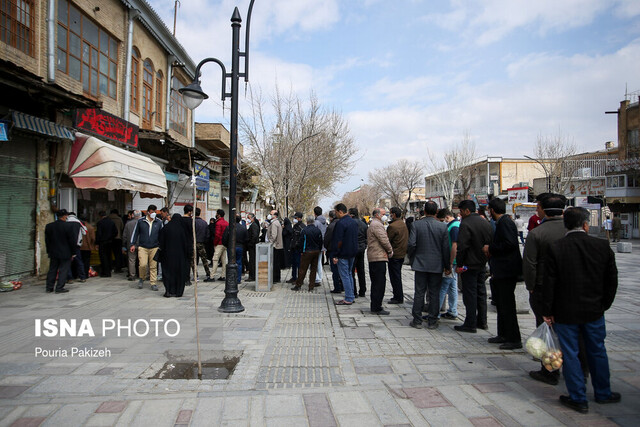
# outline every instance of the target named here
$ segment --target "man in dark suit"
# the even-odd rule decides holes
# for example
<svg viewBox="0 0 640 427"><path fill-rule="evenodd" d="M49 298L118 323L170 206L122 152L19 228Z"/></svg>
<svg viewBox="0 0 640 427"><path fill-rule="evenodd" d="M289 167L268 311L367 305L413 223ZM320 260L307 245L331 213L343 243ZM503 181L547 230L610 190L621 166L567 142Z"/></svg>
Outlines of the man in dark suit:
<svg viewBox="0 0 640 427"><path fill-rule="evenodd" d="M111 277L112 259L112 247L114 240L118 234L117 228L112 219L107 216L105 211L100 211L98 215L101 219L97 222L96 241L98 248L100 260L100 277Z"/></svg>
<svg viewBox="0 0 640 427"><path fill-rule="evenodd" d="M486 253L489 257L489 261L493 283L493 288L497 295L491 295L496 302L497 312L497 336L488 339L488 343L497 343L501 344L499 348L509 350L522 348L521 337L517 318L515 296L515 289L518 277L522 272L522 259L520 253L518 239L518 231L516 225L506 213L506 205L504 201L498 198L493 198L489 204L489 211L496 224L495 232Z"/></svg>
<svg viewBox="0 0 640 427"><path fill-rule="evenodd" d="M436 219L438 208L436 202L430 201L425 204L425 218L415 222L410 233L408 243L408 251L411 263L411 268L414 272L414 298L412 310L413 319L410 323L411 327L420 328L422 321L422 309L424 305L425 295L428 291L429 299L427 311L427 329L433 329L438 328L439 300L443 271L450 275L450 255L447 226Z"/></svg>
<svg viewBox="0 0 640 427"><path fill-rule="evenodd" d="M600 404L615 403L621 400L621 393L611 392L608 359L604 342L606 334L604 312L610 308L614 300L618 284L615 256L607 240L599 239L588 235L590 214L586 209L579 207L567 209L564 213L564 225L568 231L564 237L553 244L550 248L546 264L546 272L543 288L542 315L545 322L553 325L558 336L563 354L563 373L569 396L560 395L561 404L582 413L588 412L585 381L578 355L580 332L583 336L596 402Z"/></svg>
<svg viewBox="0 0 640 427"><path fill-rule="evenodd" d="M255 281L256 271L255 272L256 262L256 246L260 240L260 226L259 222L256 218L254 213L247 214L247 219L250 224L248 228L248 240L247 244L248 258L248 266L249 276L248 281Z"/></svg>
<svg viewBox="0 0 640 427"><path fill-rule="evenodd" d="M46 280L46 292L50 293L54 291L54 287L56 280L56 272L58 277L55 293L65 293L69 291L64 288L72 259L76 252L78 235L66 221L68 214L66 210L62 209L57 213L58 220L46 225L45 230L45 243L47 252L50 259L50 265Z"/></svg>
<svg viewBox="0 0 640 427"><path fill-rule="evenodd" d="M463 325L453 326L456 331L470 333L476 333L478 328L487 329L487 298L485 281L486 277L486 265L487 259L482 247L490 244L492 237L492 228L489 222L483 217L476 213L475 203L471 200L463 200L458 205L462 219L459 230L456 260L457 265L456 272L461 274L463 300L466 310L466 317Z"/></svg>

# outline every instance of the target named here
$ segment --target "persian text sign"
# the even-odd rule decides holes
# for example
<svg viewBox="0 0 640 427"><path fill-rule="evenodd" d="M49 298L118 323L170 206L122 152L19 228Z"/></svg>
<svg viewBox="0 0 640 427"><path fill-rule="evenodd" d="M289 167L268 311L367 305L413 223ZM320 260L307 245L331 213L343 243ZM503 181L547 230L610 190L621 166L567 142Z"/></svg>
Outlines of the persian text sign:
<svg viewBox="0 0 640 427"><path fill-rule="evenodd" d="M222 208L221 203L221 187L220 182L215 181L210 179L210 184L208 194L207 206L208 210L214 210Z"/></svg>
<svg viewBox="0 0 640 427"><path fill-rule="evenodd" d="M77 109L75 117L75 127L92 133L96 135L105 137L133 147L138 147L138 126L128 122L118 117L98 109Z"/></svg>
<svg viewBox="0 0 640 427"><path fill-rule="evenodd" d="M510 188L507 190L508 194L508 204L520 203L524 203L528 202L528 198L529 188L527 187L520 187L516 188Z"/></svg>

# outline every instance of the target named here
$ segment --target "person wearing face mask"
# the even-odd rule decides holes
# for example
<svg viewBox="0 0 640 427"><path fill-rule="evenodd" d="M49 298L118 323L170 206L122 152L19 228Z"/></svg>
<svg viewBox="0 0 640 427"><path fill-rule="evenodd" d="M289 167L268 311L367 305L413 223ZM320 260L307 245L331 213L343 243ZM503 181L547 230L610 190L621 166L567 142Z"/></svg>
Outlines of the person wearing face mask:
<svg viewBox="0 0 640 427"><path fill-rule="evenodd" d="M300 238L304 225L302 219L302 212L295 212L293 220L293 225L291 242L290 246L291 250L290 257L292 271L291 275L291 279L286 282L288 283L292 283L296 282L298 276L298 272L300 265L301 256L301 252L298 246L298 241Z"/></svg>
<svg viewBox="0 0 640 427"><path fill-rule="evenodd" d="M138 288L142 290L147 271L149 268L151 290L157 291L157 263L154 259L159 246L159 235L163 225L161 220L155 217L157 208L155 205L149 205L145 217L141 218L137 223L131 238L129 251L133 252L138 249L139 273L139 279Z"/></svg>
<svg viewBox="0 0 640 427"><path fill-rule="evenodd" d="M384 209L377 208L373 210L371 222L367 231L367 257L369 265L369 269L371 286L371 295L370 308L371 312L381 315L388 315L389 311L385 310L382 305L386 284L386 271L388 259L393 256L393 250L387 234L384 228L384 221L388 220Z"/></svg>

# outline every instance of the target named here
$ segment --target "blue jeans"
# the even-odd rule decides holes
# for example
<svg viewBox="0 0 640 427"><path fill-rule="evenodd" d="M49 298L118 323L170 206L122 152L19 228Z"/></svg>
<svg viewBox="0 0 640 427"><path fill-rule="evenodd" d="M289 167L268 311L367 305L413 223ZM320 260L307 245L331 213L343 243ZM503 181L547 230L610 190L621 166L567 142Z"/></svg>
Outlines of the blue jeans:
<svg viewBox="0 0 640 427"><path fill-rule="evenodd" d="M350 258L346 259L339 258L337 265L339 274L344 288L345 294L345 301L349 302L353 302L355 300L353 279L352 272L354 262L354 258Z"/></svg>
<svg viewBox="0 0 640 427"><path fill-rule="evenodd" d="M454 272L452 272L451 276L443 276L442 280L440 293L439 300L439 308L441 308L443 304L445 296L446 294L448 297L448 308L447 312L451 315L456 317L458 316L457 309L457 300L458 296L457 281L457 274ZM440 314L437 315L440 317Z"/></svg>
<svg viewBox="0 0 640 427"><path fill-rule="evenodd" d="M236 253L237 273L237 283L241 283L242 273L242 267L243 251L243 247L236 247Z"/></svg>
<svg viewBox="0 0 640 427"><path fill-rule="evenodd" d="M563 374L566 386L572 400L578 402L587 402L586 389L582 368L578 357L579 346L578 342L581 331L584 339L586 353L596 400L603 400L611 397L609 364L604 342L606 335L605 319L603 315L599 320L582 324L568 324L554 323L554 329L557 334L563 354Z"/></svg>

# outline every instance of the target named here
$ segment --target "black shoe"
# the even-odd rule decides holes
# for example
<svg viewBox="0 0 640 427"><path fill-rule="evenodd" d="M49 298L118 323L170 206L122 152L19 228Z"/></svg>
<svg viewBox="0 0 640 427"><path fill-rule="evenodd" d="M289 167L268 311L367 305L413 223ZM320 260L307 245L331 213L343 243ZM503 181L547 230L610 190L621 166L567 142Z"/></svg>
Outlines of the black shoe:
<svg viewBox="0 0 640 427"><path fill-rule="evenodd" d="M403 304L403 301L397 300L392 298L387 301L388 304Z"/></svg>
<svg viewBox="0 0 640 427"><path fill-rule="evenodd" d="M214 278L208 277L202 281L205 282L214 282L215 280Z"/></svg>
<svg viewBox="0 0 640 427"><path fill-rule="evenodd" d="M562 394L559 398L560 403L565 406L574 410L581 413L588 413L588 402L579 402L573 401L570 397Z"/></svg>
<svg viewBox="0 0 640 427"><path fill-rule="evenodd" d="M417 329L422 329L422 324L420 323L415 322L415 320L413 320L409 323L409 327L410 326Z"/></svg>
<svg viewBox="0 0 640 427"><path fill-rule="evenodd" d="M128 276L127 280L129 281L133 281L136 279L132 276Z"/></svg>
<svg viewBox="0 0 640 427"><path fill-rule="evenodd" d="M617 403L621 401L621 394L617 392L611 392L611 396L608 398L603 400L595 399L595 400L598 404L602 404Z"/></svg>
<svg viewBox="0 0 640 427"><path fill-rule="evenodd" d="M458 326L454 326L454 328L456 331L469 333L476 333L478 329L469 327L462 325L456 325Z"/></svg>
<svg viewBox="0 0 640 427"><path fill-rule="evenodd" d="M354 298L358 299L357 298L359 297L358 294L354 294Z"/></svg>
<svg viewBox="0 0 640 427"><path fill-rule="evenodd" d="M439 325L438 322L434 322L432 323L428 323L427 328L428 329L437 329Z"/></svg>
<svg viewBox="0 0 640 427"><path fill-rule="evenodd" d="M389 311L382 309L378 311L371 311L372 314L383 315L389 315L390 313Z"/></svg>
<svg viewBox="0 0 640 427"><path fill-rule="evenodd" d="M442 319L451 320L457 320L458 318L458 317L451 314L447 312L447 313L442 314L441 317Z"/></svg>
<svg viewBox="0 0 640 427"><path fill-rule="evenodd" d="M217 280L220 281L225 281L226 280L225 277L221 277Z"/></svg>
<svg viewBox="0 0 640 427"><path fill-rule="evenodd" d="M554 385L554 386L558 384L558 377L550 373L542 368L541 370L535 371L530 371L529 374L532 379L545 383L549 385Z"/></svg>
<svg viewBox="0 0 640 427"><path fill-rule="evenodd" d="M330 293L334 293L335 294L344 292L344 291L333 289L335 290L331 290Z"/></svg>
<svg viewBox="0 0 640 427"><path fill-rule="evenodd" d="M488 325L486 324L481 325L477 326L478 329L488 330Z"/></svg>
<svg viewBox="0 0 640 427"><path fill-rule="evenodd" d="M493 337L492 337L487 340L488 343L499 344L506 343L506 341L503 337L497 336Z"/></svg>
<svg viewBox="0 0 640 427"><path fill-rule="evenodd" d="M57 294L62 293L68 293L69 291L68 289L62 288L63 289L55 290L56 295Z"/></svg>
<svg viewBox="0 0 640 427"><path fill-rule="evenodd" d="M508 350L521 349L522 347L522 343L520 342L505 342L499 346L499 349L504 350Z"/></svg>
<svg viewBox="0 0 640 427"><path fill-rule="evenodd" d="M358 295L360 296L358 297L366 297L366 293L362 292L361 291Z"/></svg>
<svg viewBox="0 0 640 427"><path fill-rule="evenodd" d="M46 289L46 293L52 293L55 291L52 289Z"/></svg>
<svg viewBox="0 0 640 427"><path fill-rule="evenodd" d="M295 286L290 289L293 291L299 291L301 288L301 286Z"/></svg>
<svg viewBox="0 0 640 427"><path fill-rule="evenodd" d="M185 286L192 286L192 282L190 281L186 281L185 284Z"/></svg>
<svg viewBox="0 0 640 427"><path fill-rule="evenodd" d="M292 283L296 282L297 279L291 278L284 283Z"/></svg>

